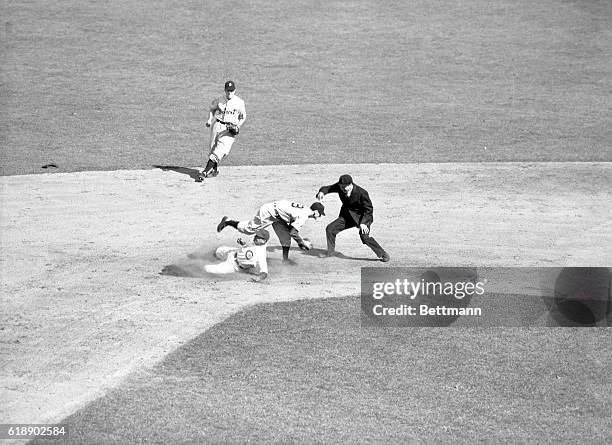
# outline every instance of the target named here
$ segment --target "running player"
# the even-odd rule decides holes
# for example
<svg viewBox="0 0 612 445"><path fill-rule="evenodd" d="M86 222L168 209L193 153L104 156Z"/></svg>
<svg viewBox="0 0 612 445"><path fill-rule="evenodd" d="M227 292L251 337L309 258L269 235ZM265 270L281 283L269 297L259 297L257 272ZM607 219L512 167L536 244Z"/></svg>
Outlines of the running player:
<svg viewBox="0 0 612 445"><path fill-rule="evenodd" d="M244 101L234 93L236 88L234 82L230 80L225 83L224 92L224 96L212 101L207 122L205 127L211 127L209 156L206 167L199 175L197 181L201 182L204 178L218 176L218 165L222 159L229 154L235 139L246 119L246 111Z"/></svg>

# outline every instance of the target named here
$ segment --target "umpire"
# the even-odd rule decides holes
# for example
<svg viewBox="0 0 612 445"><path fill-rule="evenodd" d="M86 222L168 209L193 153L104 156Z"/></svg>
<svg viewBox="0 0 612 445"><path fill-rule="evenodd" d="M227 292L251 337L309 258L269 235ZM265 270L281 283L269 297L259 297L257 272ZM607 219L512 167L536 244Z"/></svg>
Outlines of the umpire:
<svg viewBox="0 0 612 445"><path fill-rule="evenodd" d="M315 197L320 201L327 193L337 193L342 203L339 217L326 227L327 248L327 252L323 257L330 257L335 255L335 243L337 234L342 231L354 227L358 227L362 243L368 246L377 256L382 262L387 262L391 259L387 253L370 234L370 227L373 222L373 207L368 192L353 182L351 175L345 174L340 177L337 183L327 186L321 187Z"/></svg>

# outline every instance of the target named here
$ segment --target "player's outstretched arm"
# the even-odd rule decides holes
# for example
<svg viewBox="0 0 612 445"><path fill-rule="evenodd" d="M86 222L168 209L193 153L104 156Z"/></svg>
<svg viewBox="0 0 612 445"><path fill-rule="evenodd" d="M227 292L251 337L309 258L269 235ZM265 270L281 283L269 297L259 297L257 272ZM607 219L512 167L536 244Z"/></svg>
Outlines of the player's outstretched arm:
<svg viewBox="0 0 612 445"><path fill-rule="evenodd" d="M302 237L299 233L300 232L293 227L292 227L290 231L290 235L293 240L295 240L301 250L310 250L312 247L312 243L309 241L303 238Z"/></svg>

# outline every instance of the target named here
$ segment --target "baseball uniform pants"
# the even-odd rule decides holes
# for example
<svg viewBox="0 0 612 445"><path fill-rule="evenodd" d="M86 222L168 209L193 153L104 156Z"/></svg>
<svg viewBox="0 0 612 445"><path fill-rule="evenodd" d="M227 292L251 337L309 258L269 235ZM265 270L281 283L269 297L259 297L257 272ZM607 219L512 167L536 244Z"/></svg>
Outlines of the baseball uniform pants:
<svg viewBox="0 0 612 445"><path fill-rule="evenodd" d="M335 243L337 234L344 230L359 226L351 218L347 218L340 216L326 227L327 248L329 252L335 252ZM385 252L375 239L368 234L364 234L360 232L360 236L362 243L369 247L379 258L382 257Z"/></svg>
<svg viewBox="0 0 612 445"><path fill-rule="evenodd" d="M228 246L219 246L215 252L215 256L223 262L217 264L205 265L204 270L209 273L216 274L228 274L233 273L239 271L239 266L236 260L236 249Z"/></svg>
<svg viewBox="0 0 612 445"><path fill-rule="evenodd" d="M227 130L226 126L218 121L216 121L211 128L211 134L209 158L215 162L219 163L221 160L229 154L235 139L235 137Z"/></svg>

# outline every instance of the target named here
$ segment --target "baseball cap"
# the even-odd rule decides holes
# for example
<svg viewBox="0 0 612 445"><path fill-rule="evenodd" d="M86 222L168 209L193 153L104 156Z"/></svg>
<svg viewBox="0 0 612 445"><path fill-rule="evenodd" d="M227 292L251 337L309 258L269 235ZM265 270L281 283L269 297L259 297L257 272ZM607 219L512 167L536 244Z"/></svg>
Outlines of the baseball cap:
<svg viewBox="0 0 612 445"><path fill-rule="evenodd" d="M353 180L351 176L347 174L343 174L345 175L340 176L339 180L339 184L342 185L348 185L353 183Z"/></svg>
<svg viewBox="0 0 612 445"><path fill-rule="evenodd" d="M236 89L235 84L233 81L229 80L225 83L225 90L228 91L233 91Z"/></svg>
<svg viewBox="0 0 612 445"><path fill-rule="evenodd" d="M314 202L310 207L311 210L315 210L318 211L321 216L325 216L324 208L323 204L319 202Z"/></svg>

